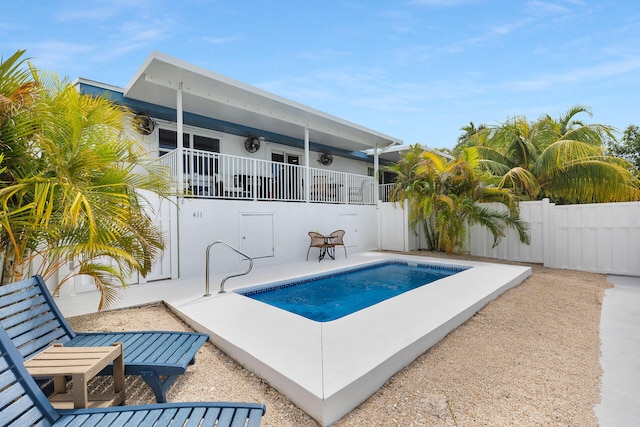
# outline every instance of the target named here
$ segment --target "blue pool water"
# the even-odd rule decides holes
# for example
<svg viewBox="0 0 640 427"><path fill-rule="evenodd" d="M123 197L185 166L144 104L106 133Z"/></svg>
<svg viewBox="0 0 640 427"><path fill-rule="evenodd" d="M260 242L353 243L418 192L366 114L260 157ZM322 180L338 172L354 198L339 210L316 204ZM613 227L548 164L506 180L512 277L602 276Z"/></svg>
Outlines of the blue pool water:
<svg viewBox="0 0 640 427"><path fill-rule="evenodd" d="M389 261L372 265L298 280L291 282L274 284L269 287L238 292L246 296L299 315L318 322L335 320L393 297L445 277L450 276L466 269L465 267L455 267L402 262L403 261Z"/></svg>

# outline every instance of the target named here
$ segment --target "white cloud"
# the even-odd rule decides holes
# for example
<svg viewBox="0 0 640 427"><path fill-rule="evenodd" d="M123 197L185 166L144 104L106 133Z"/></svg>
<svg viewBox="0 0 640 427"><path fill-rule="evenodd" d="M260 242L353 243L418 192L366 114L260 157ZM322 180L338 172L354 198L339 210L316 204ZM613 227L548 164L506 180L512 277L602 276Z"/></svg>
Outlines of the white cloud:
<svg viewBox="0 0 640 427"><path fill-rule="evenodd" d="M47 41L45 42L32 44L26 54L32 64L41 70L59 73L61 78L67 77L72 80L79 75L65 75L66 71L60 71L63 70L78 69L78 58L81 57L85 58L93 52L94 46L90 44L58 41Z"/></svg>
<svg viewBox="0 0 640 427"><path fill-rule="evenodd" d="M414 4L430 6L441 6L448 7L466 4L475 3L479 0L412 0L411 3Z"/></svg>
<svg viewBox="0 0 640 427"><path fill-rule="evenodd" d="M567 7L556 2L552 3L540 1L532 1L527 4L525 8L525 12L536 16L563 15L570 13L571 9Z"/></svg>
<svg viewBox="0 0 640 427"><path fill-rule="evenodd" d="M598 65L571 70L564 73L542 75L536 78L508 82L503 86L510 89L521 91L533 91L547 89L562 84L587 82L600 79L605 79L635 71L640 70L640 57L632 57L626 59L614 62L608 62Z"/></svg>
<svg viewBox="0 0 640 427"><path fill-rule="evenodd" d="M468 47L475 47L482 46L493 40L503 38L531 24L531 18L524 18L517 21L506 23L501 23L487 28L476 35L442 47L441 50L451 53L454 53L462 51Z"/></svg>
<svg viewBox="0 0 640 427"><path fill-rule="evenodd" d="M228 37L203 37L201 38L205 43L217 45L222 45L231 43L242 40L245 37L241 36L232 36Z"/></svg>
<svg viewBox="0 0 640 427"><path fill-rule="evenodd" d="M132 9L141 6L140 2L123 0L114 0L112 1L95 1L82 3L74 2L67 3L54 14L55 19L61 22L74 22L77 24L91 22L105 22L119 15L124 15L133 13Z"/></svg>

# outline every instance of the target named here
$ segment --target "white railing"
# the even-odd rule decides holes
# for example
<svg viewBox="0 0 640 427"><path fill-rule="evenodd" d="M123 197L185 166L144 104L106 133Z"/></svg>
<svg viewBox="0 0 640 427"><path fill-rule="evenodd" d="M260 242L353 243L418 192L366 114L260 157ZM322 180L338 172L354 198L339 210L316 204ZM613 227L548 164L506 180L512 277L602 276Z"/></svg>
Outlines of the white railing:
<svg viewBox="0 0 640 427"><path fill-rule="evenodd" d="M186 197L289 201L300 202L305 201L305 190L304 186L305 168L301 166L248 158L185 148L183 152L184 178L184 193ZM374 177L314 168L309 168L309 177L311 184L309 190L309 202L325 203L364 204L370 205L377 203L376 184ZM173 182L178 184L177 167L177 150L160 157L162 163L171 170Z"/></svg>
<svg viewBox="0 0 640 427"><path fill-rule="evenodd" d="M376 183L373 177L340 172L330 171L314 168L310 168L310 177L311 181L310 194L310 202L335 203L362 204L375 204L374 191Z"/></svg>
<svg viewBox="0 0 640 427"><path fill-rule="evenodd" d="M390 184L381 184L378 186L379 190L379 194L378 196L380 201L383 202L389 202L389 196L394 185L393 183L388 183Z"/></svg>

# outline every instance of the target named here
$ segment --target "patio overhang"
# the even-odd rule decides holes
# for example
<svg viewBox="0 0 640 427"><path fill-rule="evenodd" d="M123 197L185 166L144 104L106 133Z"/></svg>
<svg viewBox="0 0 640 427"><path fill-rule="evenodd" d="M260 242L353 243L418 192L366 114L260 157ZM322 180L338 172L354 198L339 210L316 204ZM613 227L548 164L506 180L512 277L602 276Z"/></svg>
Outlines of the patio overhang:
<svg viewBox="0 0 640 427"><path fill-rule="evenodd" d="M299 140L305 140L305 130L308 130L310 142L342 151L357 152L376 148L380 149L403 143L398 139L375 131L232 79L177 59L159 52L154 51L145 61L124 90L124 97L143 102L178 110L176 92L181 89L182 93L182 111L237 124L252 129L258 129L272 135L278 135Z"/></svg>
<svg viewBox="0 0 640 427"><path fill-rule="evenodd" d="M393 163L397 163L401 159L402 155L410 149L411 145L396 145L378 151L378 155L381 160L387 162ZM426 151L430 151L443 157L449 160L454 160L454 156L447 153L442 152L438 150L430 148L422 144L418 144L422 149ZM371 149L365 151L370 157L375 155L375 150Z"/></svg>

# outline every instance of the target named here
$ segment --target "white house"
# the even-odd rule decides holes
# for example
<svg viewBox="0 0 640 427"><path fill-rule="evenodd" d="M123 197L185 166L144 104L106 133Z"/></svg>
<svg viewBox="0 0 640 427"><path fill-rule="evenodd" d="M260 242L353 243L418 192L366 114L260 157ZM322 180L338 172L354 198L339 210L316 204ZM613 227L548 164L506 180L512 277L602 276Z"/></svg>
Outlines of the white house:
<svg viewBox="0 0 640 427"><path fill-rule="evenodd" d="M205 274L205 251L210 243L221 240L252 258L256 267L304 260L309 246L308 231L328 232L344 228L347 251L353 253L379 248L379 196L376 178L380 160L379 154L390 147L402 144L400 140L196 66L158 52L152 52L124 89L79 78L75 84L82 93L106 96L138 113L136 121L142 144L171 168L176 187L181 195L170 203L164 202L158 207L158 219L166 231L168 251L149 277L132 277L131 284L161 279L199 277ZM218 272L242 270L242 257L220 244L212 249L211 266ZM75 292L95 289L91 283L76 283Z"/></svg>

